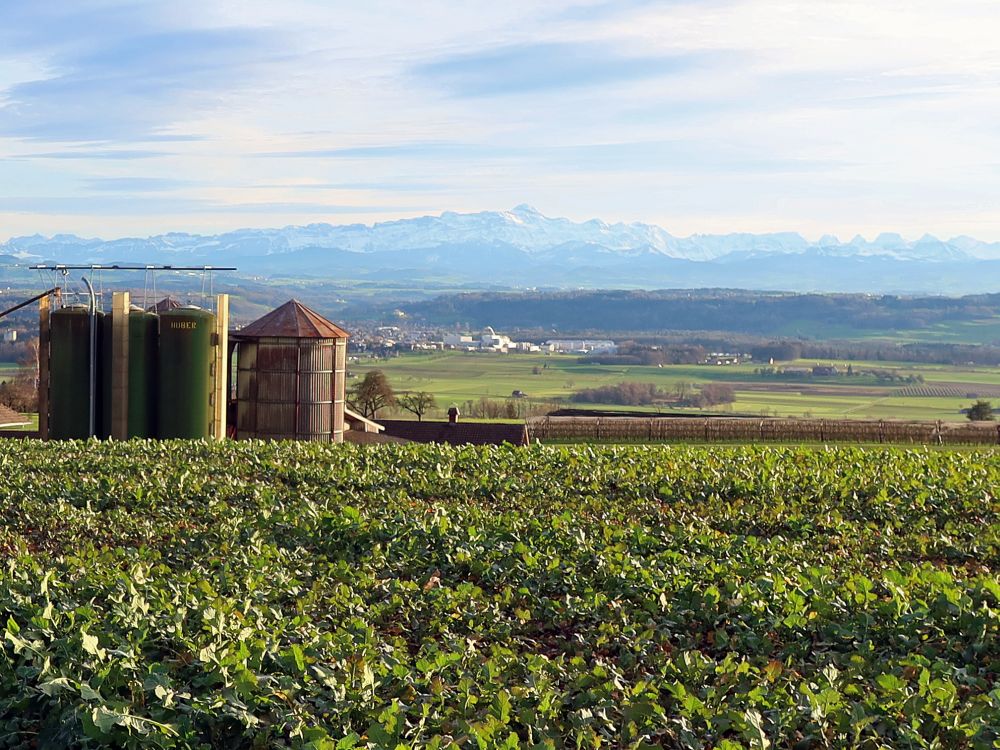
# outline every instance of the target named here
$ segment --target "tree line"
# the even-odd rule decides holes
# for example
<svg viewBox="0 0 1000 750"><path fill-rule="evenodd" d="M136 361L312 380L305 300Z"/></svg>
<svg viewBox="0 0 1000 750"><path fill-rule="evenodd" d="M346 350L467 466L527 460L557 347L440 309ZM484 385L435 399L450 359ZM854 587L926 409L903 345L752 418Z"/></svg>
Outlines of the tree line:
<svg viewBox="0 0 1000 750"><path fill-rule="evenodd" d="M791 320L804 329L821 324L865 330L919 329L946 322L989 318L1000 315L1000 294L974 295L957 298L851 294L792 294L721 290L664 290L660 291L587 291L526 293L468 293L448 295L407 305L407 312L425 320L441 324L463 321L475 326L492 325L508 329L540 327L549 330L637 331L723 331L769 335L785 330Z"/></svg>
<svg viewBox="0 0 1000 750"><path fill-rule="evenodd" d="M647 406L661 404L673 406L702 408L735 402L735 392L733 386L725 383L708 383L695 387L683 381L676 384L672 391L663 390L654 384L631 381L624 381L617 384L600 386L578 390L571 396L571 400L577 403L610 404L630 406Z"/></svg>

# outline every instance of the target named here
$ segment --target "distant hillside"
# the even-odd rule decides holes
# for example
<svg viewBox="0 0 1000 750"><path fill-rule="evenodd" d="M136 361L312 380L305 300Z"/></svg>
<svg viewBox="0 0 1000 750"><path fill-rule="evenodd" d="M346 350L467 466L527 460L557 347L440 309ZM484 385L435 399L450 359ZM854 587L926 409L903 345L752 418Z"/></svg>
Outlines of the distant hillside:
<svg viewBox="0 0 1000 750"><path fill-rule="evenodd" d="M46 261L69 263L136 263L237 265L242 273L263 277L493 285L538 288L701 288L708 287L890 293L977 293L1000 289L1000 245L963 237L943 240L928 236L912 241L888 232L870 241L858 236L846 243L828 235L813 243L795 233L674 236L655 225L573 221L548 217L527 206L470 214L446 213L367 226L322 224L274 229L247 229L210 236L174 233L145 238L89 239L69 235L16 237L0 245L0 268Z"/></svg>
<svg viewBox="0 0 1000 750"><path fill-rule="evenodd" d="M526 328L605 332L716 331L774 336L783 335L805 335L814 329L843 330L845 337L862 337L866 332L925 329L943 324L1000 319L1000 294L968 296L959 298L852 295L844 294L820 295L771 294L740 291L713 290L671 291L585 291L550 293L477 293L449 295L407 305L403 308L413 318L443 325L462 323L475 327L490 325L505 329Z"/></svg>

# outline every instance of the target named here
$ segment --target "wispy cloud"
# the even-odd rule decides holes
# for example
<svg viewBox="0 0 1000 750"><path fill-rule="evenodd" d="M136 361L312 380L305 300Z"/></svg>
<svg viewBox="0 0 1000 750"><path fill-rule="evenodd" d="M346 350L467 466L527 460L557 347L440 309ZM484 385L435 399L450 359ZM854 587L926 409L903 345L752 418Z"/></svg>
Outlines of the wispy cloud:
<svg viewBox="0 0 1000 750"><path fill-rule="evenodd" d="M391 214L409 210L409 207L380 204L376 205L352 205L328 203L306 202L263 202L257 203L222 204L206 205L202 210L238 214L327 215L341 215L386 213Z"/></svg>
<svg viewBox="0 0 1000 750"><path fill-rule="evenodd" d="M449 189L448 183L422 180L404 182L400 181L339 182L289 183L268 183L244 185L240 187L249 190L272 189L286 190L321 191L359 191L390 192L422 192Z"/></svg>
<svg viewBox="0 0 1000 750"><path fill-rule="evenodd" d="M8 157L13 159L32 160L96 160L100 161L109 160L122 160L127 161L170 156L171 152L144 149L90 149L84 150L48 151L22 154Z"/></svg>
<svg viewBox="0 0 1000 750"><path fill-rule="evenodd" d="M163 132L173 123L185 118L187 110L240 85L254 65L281 56L281 35L250 28L162 28L166 21L156 4L91 3L84 0L78 8L67 5L56 12L49 4L20 4L0 28L0 44L42 52L45 61L36 78L19 83L0 93L0 134L33 140L60 141L111 141L162 140L181 141L198 138L196 134L172 134Z"/></svg>
<svg viewBox="0 0 1000 750"><path fill-rule="evenodd" d="M191 214L256 215L327 215L397 213L404 209L398 206L345 204L314 202L282 202L278 201L231 203L193 198L173 197L168 198L143 196L93 195L84 197L58 196L9 197L2 200L2 211L46 214L53 212L69 215L104 216L127 215L125 216Z"/></svg>
<svg viewBox="0 0 1000 750"><path fill-rule="evenodd" d="M715 56L701 53L673 54L649 54L629 53L617 46L602 42L547 42L511 45L448 56L415 66L413 72L418 77L443 88L452 94L465 97L479 97L495 95L545 92L578 87L598 87L622 81L632 81L682 73L707 62Z"/></svg>
<svg viewBox="0 0 1000 750"><path fill-rule="evenodd" d="M449 210L481 210L530 202L549 214L656 222L679 234L768 228L849 235L897 227L909 234L961 235L969 224L981 236L1000 238L1000 180L991 155L1000 152L1000 47L996 43L1000 7L992 0L915 0L890 4L857 0L549 0L346 3L342 0L241 0L238 4L188 0L0 0L0 230L7 232L212 230L272 222L361 221Z"/></svg>
<svg viewBox="0 0 1000 750"><path fill-rule="evenodd" d="M103 177L86 180L87 190L101 192L130 193L143 193L171 191L190 187L197 184L193 181L164 178L142 177Z"/></svg>
<svg viewBox="0 0 1000 750"><path fill-rule="evenodd" d="M256 155L266 158L356 159L440 158L446 156L467 156L488 151L489 147L469 143L453 142L413 142L403 143L321 149L308 149L265 152Z"/></svg>
<svg viewBox="0 0 1000 750"><path fill-rule="evenodd" d="M653 8L661 9L679 5L716 5L734 0L597 0L593 2L574 3L568 7L557 10L551 16L552 21L567 21L588 22L605 21L609 18L627 16L636 12Z"/></svg>

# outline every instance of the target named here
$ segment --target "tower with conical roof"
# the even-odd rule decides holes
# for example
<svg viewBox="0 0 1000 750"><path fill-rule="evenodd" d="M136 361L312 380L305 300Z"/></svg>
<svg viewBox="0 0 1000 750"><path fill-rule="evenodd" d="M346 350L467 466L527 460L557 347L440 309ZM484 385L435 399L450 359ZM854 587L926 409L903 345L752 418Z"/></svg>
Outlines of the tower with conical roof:
<svg viewBox="0 0 1000 750"><path fill-rule="evenodd" d="M293 299L232 335L237 347L236 410L236 438L241 439L279 439L333 442L343 442L346 380L346 348L348 333L311 309Z"/></svg>

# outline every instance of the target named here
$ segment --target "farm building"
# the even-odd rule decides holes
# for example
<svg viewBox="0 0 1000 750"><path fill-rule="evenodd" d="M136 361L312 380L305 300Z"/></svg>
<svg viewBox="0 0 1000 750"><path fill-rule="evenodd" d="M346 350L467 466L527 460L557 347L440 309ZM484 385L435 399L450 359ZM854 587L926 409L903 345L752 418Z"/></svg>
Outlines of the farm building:
<svg viewBox="0 0 1000 750"><path fill-rule="evenodd" d="M348 333L297 300L291 300L251 324L232 333L236 356L235 438L240 439L259 438L335 442L343 442L345 425L346 356Z"/></svg>
<svg viewBox="0 0 1000 750"><path fill-rule="evenodd" d="M383 425L365 417L346 406L344 412L345 425L344 428L345 432L377 434L383 432L385 428Z"/></svg>
<svg viewBox="0 0 1000 750"><path fill-rule="evenodd" d="M0 405L0 428L4 428L21 427L30 424L28 420L20 414L5 406Z"/></svg>
<svg viewBox="0 0 1000 750"><path fill-rule="evenodd" d="M617 352L617 347L613 341L609 340L565 339L548 340L544 346L545 350L556 353L566 353L589 354L594 353L613 354Z"/></svg>
<svg viewBox="0 0 1000 750"><path fill-rule="evenodd" d="M379 423L385 427L385 436L409 442L432 443L445 443L455 445L497 445L507 443L520 446L529 444L530 440L526 426L522 424L512 424L477 422L454 422L391 420L383 420Z"/></svg>
<svg viewBox="0 0 1000 750"><path fill-rule="evenodd" d="M739 353L721 352L713 352L708 355L702 363L706 365L725 366L737 365L744 361L745 357Z"/></svg>

